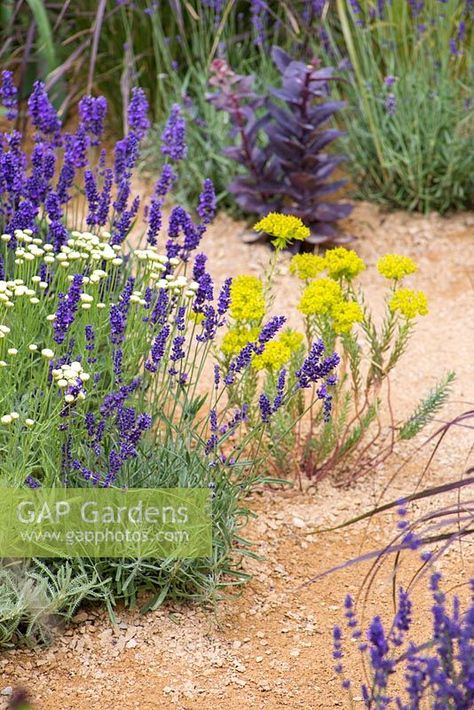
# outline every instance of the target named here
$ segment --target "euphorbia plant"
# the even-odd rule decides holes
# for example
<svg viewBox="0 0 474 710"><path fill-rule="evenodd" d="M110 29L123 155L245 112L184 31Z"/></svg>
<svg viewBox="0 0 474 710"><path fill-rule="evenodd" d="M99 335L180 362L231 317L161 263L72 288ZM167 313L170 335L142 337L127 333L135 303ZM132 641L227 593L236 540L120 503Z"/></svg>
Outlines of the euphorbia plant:
<svg viewBox="0 0 474 710"><path fill-rule="evenodd" d="M227 155L245 167L247 174L237 175L228 188L235 194L237 203L246 212L263 215L270 209L299 217L311 230L306 242L312 244L348 242L348 237L341 234L336 225L338 220L350 215L352 205L326 201L327 195L336 191L346 183L345 179L331 180L334 170L345 159L343 155L327 152L328 146L343 134L340 130L326 127L327 122L344 106L343 102L329 100L329 82L336 80L332 68L320 68L317 58L308 64L294 60L280 48L273 47L272 58L281 76L281 88L269 88L265 95L258 95L253 89L253 77L236 75L223 60L216 60L213 65L214 72L210 83L219 90L209 97L216 107L228 112L233 126L233 133L239 136L239 144L226 149Z"/></svg>

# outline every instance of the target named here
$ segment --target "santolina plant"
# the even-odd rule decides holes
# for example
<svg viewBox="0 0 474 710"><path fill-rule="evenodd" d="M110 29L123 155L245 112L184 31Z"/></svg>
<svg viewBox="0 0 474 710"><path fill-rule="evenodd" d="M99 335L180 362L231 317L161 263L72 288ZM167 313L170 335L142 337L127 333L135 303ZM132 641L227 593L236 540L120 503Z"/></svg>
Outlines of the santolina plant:
<svg viewBox="0 0 474 710"><path fill-rule="evenodd" d="M243 344L225 363L212 363L212 352L226 326L233 285L228 278L218 291L208 270L206 255L197 251L204 232L215 214L216 200L212 183L205 179L196 210L197 220L180 206L173 207L165 228L161 209L176 180L176 164L186 156L185 126L178 106L173 108L162 136L163 167L149 204L144 208L145 226L141 247L129 250L125 242L140 214L140 198L132 194L132 177L149 124L145 94L137 87L130 94L127 135L115 144L111 159L101 145L107 106L103 98L84 97L79 104L80 119L75 132L66 134L41 82L36 83L27 105L35 139L30 157L23 148L21 133L12 130L1 133L0 174L0 408L1 473L5 486L208 487L213 498L214 541L211 559L188 561L108 560L71 562L66 568L54 561L44 563L55 579L78 573L89 597L99 592L111 607L117 597L132 603L143 586L156 592L148 606L159 604L167 597L203 599L213 597L226 574L226 586L238 582L238 559L233 555L239 528L246 515L240 499L258 480L258 443L276 413L292 408L291 402L312 384L325 389L320 403L328 417L338 358L316 342L290 384L280 372L278 395L267 405L264 390L256 392L262 403L257 417L249 421L250 402L235 399L234 391L244 392L252 376L252 357L262 357L281 330L286 318L281 315L262 321L254 339ZM4 71L0 93L11 118L17 109L12 75ZM3 641L24 621L23 611L4 625ZM279 236L284 245L297 235L289 217ZM206 370L213 376L209 391L203 392L200 383ZM40 563L32 562L32 573L42 575Z"/></svg>
<svg viewBox="0 0 474 710"><path fill-rule="evenodd" d="M405 279L416 272L418 267L412 259L404 255L388 254L380 258L377 265L379 275L387 281L384 318L381 323L375 321L363 290L357 286L357 278L367 265L353 250L337 247L326 251L325 256L306 253L293 256L288 269L301 281L302 288L298 308L303 320L304 329L284 328L262 353L253 357L250 364L255 373L244 391L234 388L231 396L236 402L253 401L249 416L256 420L257 402L264 405L279 395L283 367L286 379L290 384L304 381L308 370L305 359L308 353L333 352L338 364L338 380L331 376L324 383L314 386L310 379L305 385L314 389L308 403L301 395L292 400L291 405L273 416L262 439L267 465L275 471L291 471L317 481L343 464L351 479L361 475L388 456L397 440L412 438L423 429L446 399L454 374L449 372L417 407L407 422L397 422L393 415L388 427L382 424L381 415L392 411L388 378L406 350L418 316L427 315L428 307L425 293L406 287ZM222 340L220 358L224 367L243 346L257 336L273 299L274 278L284 241L279 234L290 233L296 242L306 239L309 230L295 217L270 214L255 225L255 231L263 231L272 236L275 251L264 280L247 274L234 279L230 291L229 327ZM309 414L296 430L290 424L309 407ZM263 378L265 398L259 393L257 383ZM375 455L372 445L376 440L380 444ZM313 408L319 398L324 406Z"/></svg>

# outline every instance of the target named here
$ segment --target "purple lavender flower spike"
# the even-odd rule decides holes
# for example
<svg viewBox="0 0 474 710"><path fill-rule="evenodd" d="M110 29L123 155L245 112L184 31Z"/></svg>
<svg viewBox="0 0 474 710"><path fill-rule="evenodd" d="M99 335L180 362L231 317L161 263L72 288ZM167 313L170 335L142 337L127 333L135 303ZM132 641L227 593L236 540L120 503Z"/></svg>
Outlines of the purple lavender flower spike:
<svg viewBox="0 0 474 710"><path fill-rule="evenodd" d="M212 180L206 179L203 184L203 190L200 195L199 202L197 209L197 213L201 219L203 225L207 225L214 219L216 211L216 196Z"/></svg>
<svg viewBox="0 0 474 710"><path fill-rule="evenodd" d="M99 197L96 180L92 171L87 169L84 173L84 188L89 210L86 220L87 225L94 226L98 222L97 212L99 204Z"/></svg>
<svg viewBox="0 0 474 710"><path fill-rule="evenodd" d="M185 141L185 122L181 115L181 110L179 104L173 104L169 117L161 137L162 143L161 148L161 152L165 155L169 156L172 160L178 161L184 159L187 153L187 147Z"/></svg>
<svg viewBox="0 0 474 710"><path fill-rule="evenodd" d="M162 205L160 200L153 197L149 211L148 218L147 243L153 246L157 245L157 237L162 225Z"/></svg>
<svg viewBox="0 0 474 710"><path fill-rule="evenodd" d="M13 80L13 75L11 71L6 71L6 70L1 73L2 82L0 88L0 96L2 104L6 111L6 119L10 121L15 121L18 115L17 98L18 92Z"/></svg>
<svg viewBox="0 0 474 710"><path fill-rule="evenodd" d="M113 181L113 172L111 168L107 168L104 172L103 181L103 187L98 199L96 216L97 224L103 226L107 223L111 200L111 193Z"/></svg>
<svg viewBox="0 0 474 710"><path fill-rule="evenodd" d="M104 122L107 110L107 102L104 96L95 97L89 96L84 96L79 103L79 114L84 128L91 136L91 145L98 146L104 129Z"/></svg>
<svg viewBox="0 0 474 710"><path fill-rule="evenodd" d="M172 187L177 178L177 177L169 163L166 163L163 167L161 175L155 186L155 193L156 197L164 198Z"/></svg>
<svg viewBox="0 0 474 710"><path fill-rule="evenodd" d="M67 294L59 294L59 302L54 323L54 339L58 344L63 342L70 327L74 321L76 312L79 304L80 298L82 292L83 276L79 274L75 274L69 290Z"/></svg>
<svg viewBox="0 0 474 710"><path fill-rule="evenodd" d="M147 116L148 110L148 101L142 88L138 87L134 87L132 90L132 95L128 110L128 123L129 129L135 133L140 140L144 137L150 126L150 122Z"/></svg>
<svg viewBox="0 0 474 710"><path fill-rule="evenodd" d="M224 283L220 291L218 299L217 307L217 311L219 316L223 316L228 310L230 306L231 299L230 292L232 282L232 278L227 278Z"/></svg>
<svg viewBox="0 0 474 710"><path fill-rule="evenodd" d="M395 94L391 93L389 93L386 98L385 101L385 107L388 115L392 116L395 115L397 108L397 103Z"/></svg>
<svg viewBox="0 0 474 710"><path fill-rule="evenodd" d="M150 359L145 364L145 368L151 372L156 372L165 354L166 344L171 331L170 327L169 325L165 325L155 339L150 352Z"/></svg>
<svg viewBox="0 0 474 710"><path fill-rule="evenodd" d="M53 106L49 100L46 92L44 83L40 81L36 81L33 86L33 90L28 100L29 113L34 126L41 134L54 136L55 140L59 140L59 132L61 127L61 123Z"/></svg>

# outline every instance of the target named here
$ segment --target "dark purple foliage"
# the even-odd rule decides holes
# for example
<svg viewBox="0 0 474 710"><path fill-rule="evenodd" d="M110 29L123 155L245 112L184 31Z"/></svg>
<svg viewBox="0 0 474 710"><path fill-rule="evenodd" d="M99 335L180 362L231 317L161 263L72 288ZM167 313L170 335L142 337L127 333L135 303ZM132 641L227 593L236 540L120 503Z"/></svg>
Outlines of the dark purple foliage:
<svg viewBox="0 0 474 710"><path fill-rule="evenodd" d="M347 242L348 238L340 235L334 223L349 215L352 209L350 205L326 201L326 195L336 191L345 184L345 180L329 181L332 174L345 157L327 152L328 146L343 134L340 130L323 127L343 106L343 102L329 100L328 82L336 79L331 68L319 68L318 63L306 64L294 60L280 48L273 47L272 57L281 75L281 88L271 88L267 97L257 95L252 89L253 77L236 75L222 59L213 62L213 76L210 82L218 91L208 97L216 107L229 113L234 135L239 135L240 143L227 149L227 155L246 168L247 174L237 176L229 186L241 208L246 212L263 215L271 211L290 213L300 218L311 229L310 244Z"/></svg>

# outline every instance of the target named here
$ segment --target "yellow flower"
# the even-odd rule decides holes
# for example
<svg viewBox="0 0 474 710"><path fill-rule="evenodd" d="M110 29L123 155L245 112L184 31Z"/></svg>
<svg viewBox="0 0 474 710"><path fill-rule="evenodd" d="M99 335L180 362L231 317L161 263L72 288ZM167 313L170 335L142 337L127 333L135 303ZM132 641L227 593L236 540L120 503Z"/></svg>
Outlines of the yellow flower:
<svg viewBox="0 0 474 710"><path fill-rule="evenodd" d="M289 269L290 273L294 274L302 280L314 278L321 272L325 270L326 266L326 263L324 258L320 256L308 253L294 255L291 260Z"/></svg>
<svg viewBox="0 0 474 710"><path fill-rule="evenodd" d="M292 353L296 352L302 347L304 339L304 335L297 331L289 329L283 331L278 340L287 347L289 348Z"/></svg>
<svg viewBox="0 0 474 710"><path fill-rule="evenodd" d="M312 282L304 289L298 308L304 315L325 314L329 314L335 305L343 301L342 289L338 283L328 278L321 278Z"/></svg>
<svg viewBox="0 0 474 710"><path fill-rule="evenodd" d="M291 349L285 345L280 341L270 341L266 345L262 354L254 356L252 360L252 363L255 369L259 370L268 369L274 371L279 371L291 358Z"/></svg>
<svg viewBox="0 0 474 710"><path fill-rule="evenodd" d="M389 279L399 280L408 275L416 272L418 268L415 262L410 257L394 254L387 254L379 259L377 263L377 268L380 274L386 278Z"/></svg>
<svg viewBox="0 0 474 710"><path fill-rule="evenodd" d="M224 336L221 346L221 350L224 355L231 357L238 354L246 344L257 339L260 331L259 328L253 328L249 330L238 328L231 328Z"/></svg>
<svg viewBox="0 0 474 710"><path fill-rule="evenodd" d="M269 214L254 225L254 231L259 232L263 231L274 237L272 243L276 248L281 249L285 248L291 240L302 241L310 236L310 231L299 218L274 212Z"/></svg>
<svg viewBox="0 0 474 710"><path fill-rule="evenodd" d="M336 333L346 333L350 332L355 322L361 322L363 319L363 313L361 308L357 302L353 301L346 301L335 305L332 311L333 322L333 326Z"/></svg>
<svg viewBox="0 0 474 710"><path fill-rule="evenodd" d="M389 307L392 312L399 311L406 319L412 319L416 317L416 315L427 315L428 311L428 305L426 295L421 291L416 291L406 288L402 288L395 291L389 303Z"/></svg>
<svg viewBox="0 0 474 710"><path fill-rule="evenodd" d="M357 254L354 250L349 250L342 247L337 247L327 251L325 256L326 268L330 278L337 279L345 278L350 280L356 276L365 269L365 263Z"/></svg>
<svg viewBox="0 0 474 710"><path fill-rule="evenodd" d="M263 293L263 284L262 280L255 276L247 275L240 275L233 279L230 291L231 300L230 311L231 316L236 320L241 321L246 321L261 320L265 314L265 301Z"/></svg>
<svg viewBox="0 0 474 710"><path fill-rule="evenodd" d="M204 314L202 313L198 313L190 312L188 315L189 320L198 324L202 323L204 320Z"/></svg>

